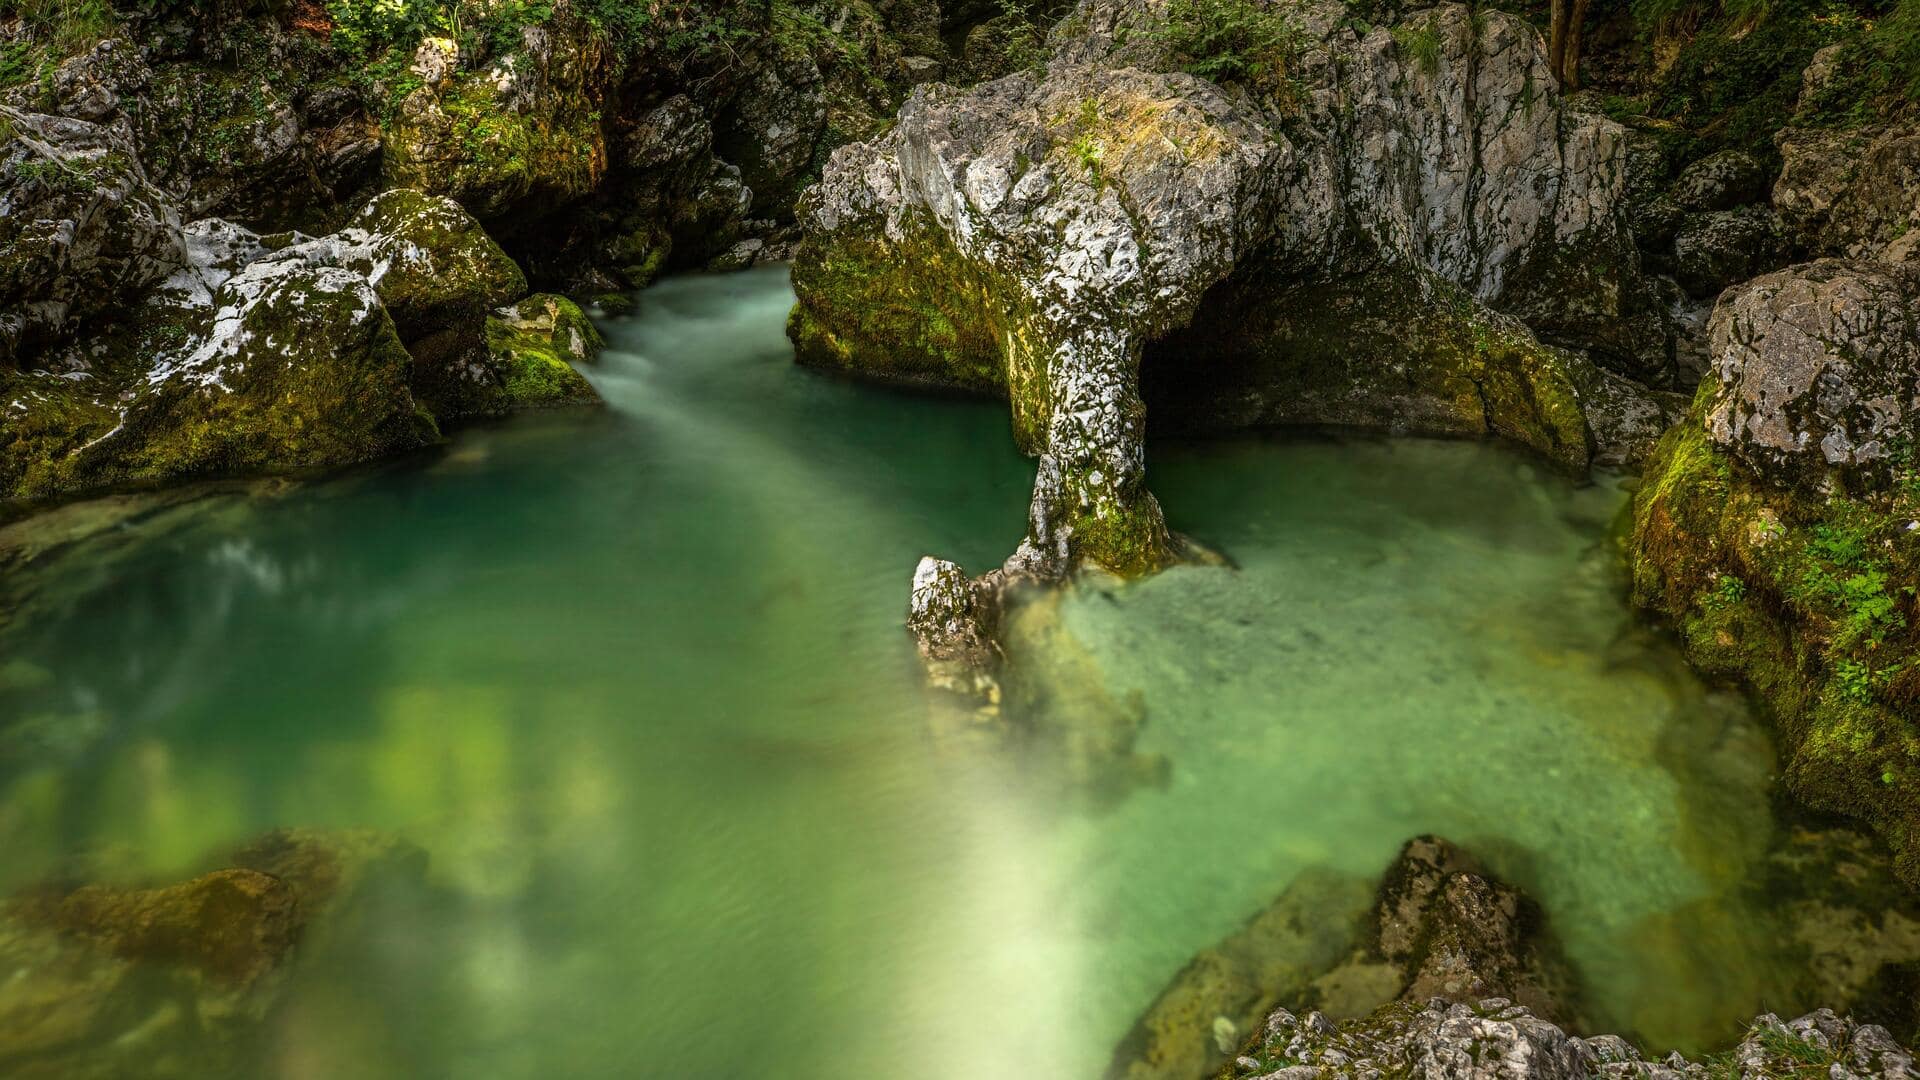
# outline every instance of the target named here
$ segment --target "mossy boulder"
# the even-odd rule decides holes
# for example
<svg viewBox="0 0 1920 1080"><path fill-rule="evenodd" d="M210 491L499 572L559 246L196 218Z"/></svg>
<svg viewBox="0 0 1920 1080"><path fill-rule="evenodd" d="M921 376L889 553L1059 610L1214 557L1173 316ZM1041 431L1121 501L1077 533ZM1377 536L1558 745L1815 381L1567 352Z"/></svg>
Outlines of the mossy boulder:
<svg viewBox="0 0 1920 1080"><path fill-rule="evenodd" d="M412 386L421 403L442 419L474 414L493 415L507 410L496 394L498 381L487 360L487 313L526 294L524 274L470 214L451 198L395 188L375 197L339 232L289 245L273 257L345 269L364 278L374 289L414 362Z"/></svg>
<svg viewBox="0 0 1920 1080"><path fill-rule="evenodd" d="M614 69L607 41L579 16L567 11L544 25L525 27L519 43L479 69L456 68L457 56L430 80L415 70L415 89L401 100L385 127L384 177L388 185L450 196L482 218L499 217L513 211L578 200L592 192L606 175L609 153L600 117Z"/></svg>
<svg viewBox="0 0 1920 1080"><path fill-rule="evenodd" d="M499 379L500 409L506 410L600 403L601 398L574 365L592 363L603 341L590 320L570 299L548 294L536 294L488 318L486 326L488 354Z"/></svg>
<svg viewBox="0 0 1920 1080"><path fill-rule="evenodd" d="M6 382L4 407L14 419L0 443L0 479L10 497L46 497L94 487L204 476L332 467L364 461L433 442L439 436L433 418L417 405L410 386L414 365L367 279L339 267L316 266L285 254L256 259L228 275L181 279L180 292L164 291L136 325L60 353L49 369L11 376Z"/></svg>
<svg viewBox="0 0 1920 1080"><path fill-rule="evenodd" d="M1920 885L1920 637L1914 594L1920 580L1920 481L1912 463L1913 413L1920 362L1911 279L1889 266L1822 262L1763 277L1721 297L1711 327L1714 369L1700 390L1692 414L1663 438L1634 501L1629 547L1635 602L1664 614L1678 628L1690 659L1704 672L1749 686L1776 723L1787 787L1816 808L1846 813L1875 826L1895 849L1895 869L1908 884Z"/></svg>

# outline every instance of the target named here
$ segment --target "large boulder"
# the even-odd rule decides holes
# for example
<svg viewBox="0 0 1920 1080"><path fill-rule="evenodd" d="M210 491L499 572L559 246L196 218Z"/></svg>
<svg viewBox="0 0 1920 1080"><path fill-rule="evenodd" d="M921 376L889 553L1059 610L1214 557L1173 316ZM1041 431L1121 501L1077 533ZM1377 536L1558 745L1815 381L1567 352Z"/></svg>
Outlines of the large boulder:
<svg viewBox="0 0 1920 1080"><path fill-rule="evenodd" d="M1920 160L1920 127L1882 124L1861 128L1788 127L1776 139L1784 164L1773 189L1773 201L1795 241L1810 255L1907 262L1920 248Z"/></svg>
<svg viewBox="0 0 1920 1080"><path fill-rule="evenodd" d="M1709 326L1709 347L1713 367L1705 401L1707 430L1714 443L1765 476L1783 482L1820 481L1832 471L1885 471L1911 434L1920 381L1920 319L1913 306L1920 295L1920 272L1891 266L1827 260L1756 278L1721 298Z"/></svg>
<svg viewBox="0 0 1920 1080"><path fill-rule="evenodd" d="M1748 206L1735 209L1713 210L1690 216L1680 225L1673 241L1673 269L1675 278L1688 293L1697 298L1712 298L1726 287L1780 266L1785 260L1786 244L1776 215L1767 208Z"/></svg>
<svg viewBox="0 0 1920 1080"><path fill-rule="evenodd" d="M42 368L10 375L3 389L12 420L0 437L0 479L11 496L44 496L97 486L180 477L329 467L365 461L437 439L437 421L599 399L572 365L590 359L600 339L579 309L555 296L511 308L526 290L523 274L469 215L450 199L397 189L377 197L338 232L319 237L268 236L213 218L173 231L179 262L128 324L49 355Z"/></svg>
<svg viewBox="0 0 1920 1080"><path fill-rule="evenodd" d="M1895 870L1909 883L1920 882L1920 710L1920 616L1913 599L1920 582L1920 477L1913 454L1920 378L1920 328L1912 314L1920 289L1907 266L1823 260L1759 278L1722 295L1711 321L1709 371L1688 418L1664 436L1635 495L1630 546L1635 601L1672 619L1692 662L1710 675L1741 681L1763 698L1777 727L1786 785L1813 807L1850 814L1876 827L1895 851Z"/></svg>

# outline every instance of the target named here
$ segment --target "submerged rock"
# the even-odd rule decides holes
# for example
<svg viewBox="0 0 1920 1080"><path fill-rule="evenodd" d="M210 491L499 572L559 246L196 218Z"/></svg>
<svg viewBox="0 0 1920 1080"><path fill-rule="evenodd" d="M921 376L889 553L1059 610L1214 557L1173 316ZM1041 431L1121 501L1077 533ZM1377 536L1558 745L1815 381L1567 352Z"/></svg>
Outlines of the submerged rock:
<svg viewBox="0 0 1920 1080"><path fill-rule="evenodd" d="M370 833L280 830L215 861L224 867L176 884L145 888L100 885L45 885L0 904L0 987L0 1073L25 1080L123 1077L188 1078L241 1074L253 1066L267 1019L282 996L289 957L302 941L354 900L362 884L377 874L420 875L425 854L392 838Z"/></svg>
<svg viewBox="0 0 1920 1080"><path fill-rule="evenodd" d="M235 984L246 984L277 965L296 942L300 920L295 892L278 878L252 870L231 869L212 872L179 885L147 890L120 890L90 885L61 896L35 897L14 904L8 911L14 917L96 942L115 955L132 960L188 965Z"/></svg>
<svg viewBox="0 0 1920 1080"><path fill-rule="evenodd" d="M1539 909L1517 890L1486 875L1469 856L1445 840L1424 835L1408 842L1382 877L1363 916L1366 885L1323 872L1307 872L1244 929L1196 958L1155 1001L1119 1048L1107 1075L1115 1080L1175 1080L1202 1075L1226 1062L1275 1003L1311 1003L1339 1018L1359 1017L1390 1001L1475 1002L1486 997L1517 998L1551 1015L1562 1015L1576 994L1570 972L1545 934ZM1227 1075L1257 1070L1229 1065Z"/></svg>

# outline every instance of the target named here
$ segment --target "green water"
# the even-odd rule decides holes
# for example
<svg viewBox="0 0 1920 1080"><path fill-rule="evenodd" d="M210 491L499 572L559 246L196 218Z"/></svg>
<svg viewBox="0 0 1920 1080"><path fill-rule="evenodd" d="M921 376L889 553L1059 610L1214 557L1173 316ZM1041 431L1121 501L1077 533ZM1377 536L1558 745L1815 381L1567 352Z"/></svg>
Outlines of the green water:
<svg viewBox="0 0 1920 1080"><path fill-rule="evenodd" d="M82 543L54 564L5 640L0 703L21 731L0 762L0 888L19 887L80 852L128 882L193 872L213 853L277 826L370 827L394 832L429 852L427 880L386 889L356 918L303 948L255 1075L266 1077L1096 1077L1137 1013L1181 966L1315 865L1374 875L1409 835L1434 830L1473 847L1542 901L1588 982L1596 1020L1671 1045L1725 1042L1734 1019L1779 1001L1780 961L1756 947L1710 949L1754 918L1736 897L1768 830L1766 741L1737 703L1707 694L1629 620L1602 536L1624 496L1609 484L1576 490L1498 449L1461 443L1249 441L1155 447L1153 484L1175 525L1231 553L1240 569L1181 569L1128 588L1081 588L1061 616L1117 692L1138 689L1150 713L1141 748L1173 762L1168 783L1094 809L993 760L939 754L901 616L915 559L932 551L984 569L1020 537L1032 467L1011 450L1003 405L907 396L825 379L792 367L781 327L791 293L775 271L667 281L645 294L640 316L606 324L611 346L593 377L611 406L469 431L438 455L292 489L200 501Z"/></svg>

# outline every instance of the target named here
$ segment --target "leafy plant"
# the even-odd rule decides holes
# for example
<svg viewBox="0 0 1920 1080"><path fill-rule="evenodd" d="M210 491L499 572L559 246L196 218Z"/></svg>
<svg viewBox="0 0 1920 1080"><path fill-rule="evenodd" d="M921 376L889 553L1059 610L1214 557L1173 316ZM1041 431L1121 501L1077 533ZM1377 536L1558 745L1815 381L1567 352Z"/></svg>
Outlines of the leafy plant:
<svg viewBox="0 0 1920 1080"><path fill-rule="evenodd" d="M107 0L0 0L0 16L13 16L19 19L29 39L53 50L61 56L71 55L110 35L118 21L111 3Z"/></svg>
<svg viewBox="0 0 1920 1080"><path fill-rule="evenodd" d="M1722 610L1736 606L1746 599L1747 593L1746 582L1737 576L1723 573L1719 577L1714 588L1706 597L1704 602L1712 610Z"/></svg>
<svg viewBox="0 0 1920 1080"><path fill-rule="evenodd" d="M1423 72L1431 75L1438 71L1441 49L1441 38L1437 23L1431 17L1418 27L1408 25L1396 26L1390 31L1398 48L1407 54Z"/></svg>
<svg viewBox="0 0 1920 1080"><path fill-rule="evenodd" d="M1287 72L1300 50L1300 34L1279 11L1256 0L1170 0L1164 21L1145 35L1163 43L1188 73L1220 83L1242 81L1277 88L1287 85Z"/></svg>
<svg viewBox="0 0 1920 1080"><path fill-rule="evenodd" d="M1076 136L1068 148L1070 154L1088 174L1090 180L1097 189L1103 189L1105 184L1103 169L1104 147L1096 135L1101 119L1098 101L1090 96L1082 100L1075 128Z"/></svg>

